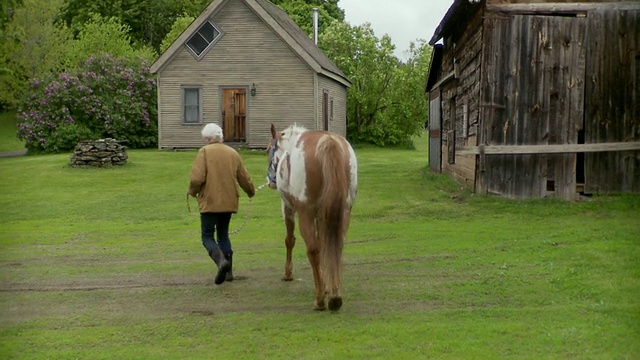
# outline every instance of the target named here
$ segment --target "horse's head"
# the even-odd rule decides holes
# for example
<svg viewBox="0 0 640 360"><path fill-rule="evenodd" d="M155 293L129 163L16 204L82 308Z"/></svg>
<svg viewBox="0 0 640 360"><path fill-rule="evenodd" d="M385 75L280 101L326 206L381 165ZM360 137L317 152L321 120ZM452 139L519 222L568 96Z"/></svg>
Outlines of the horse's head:
<svg viewBox="0 0 640 360"><path fill-rule="evenodd" d="M276 178L278 164L284 153L291 150L300 134L307 130L302 127L295 125L290 126L286 129L278 133L274 125L271 124L271 140L267 149L268 157L268 165L267 178L271 189L277 189Z"/></svg>

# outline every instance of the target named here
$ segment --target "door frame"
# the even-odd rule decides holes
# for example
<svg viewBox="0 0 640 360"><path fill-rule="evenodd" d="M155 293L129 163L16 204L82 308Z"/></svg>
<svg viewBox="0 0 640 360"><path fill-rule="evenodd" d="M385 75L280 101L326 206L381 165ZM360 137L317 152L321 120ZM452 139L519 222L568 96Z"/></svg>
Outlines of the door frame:
<svg viewBox="0 0 640 360"><path fill-rule="evenodd" d="M220 86L220 104L221 126L223 130L224 138L224 142L237 143L244 143L248 142L248 123L247 119L248 111L248 96L250 87L247 85L245 86ZM232 115L233 119L229 119L228 111L232 111ZM239 109L236 105L238 100L240 100ZM232 96L232 99L228 99L228 96ZM241 129L236 129L238 125ZM239 110L237 114L235 110Z"/></svg>
<svg viewBox="0 0 640 360"><path fill-rule="evenodd" d="M328 131L329 131L330 110L329 107L329 90L325 89L323 89L322 94L322 114L323 130Z"/></svg>

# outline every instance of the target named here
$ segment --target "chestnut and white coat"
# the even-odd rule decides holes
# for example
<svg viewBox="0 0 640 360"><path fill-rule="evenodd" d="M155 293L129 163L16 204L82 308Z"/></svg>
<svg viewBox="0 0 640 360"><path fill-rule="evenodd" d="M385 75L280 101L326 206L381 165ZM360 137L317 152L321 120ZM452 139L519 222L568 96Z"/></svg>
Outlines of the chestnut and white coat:
<svg viewBox="0 0 640 360"><path fill-rule="evenodd" d="M349 225L351 210L357 194L357 160L354 150L344 137L327 131L310 130L294 125L278 133L272 124L271 128L272 140L268 150L269 157L268 178L270 187L278 190L282 200L282 209L287 231L285 240L287 255L283 280L293 280L291 255L295 242L294 231L296 213L297 215L301 234L307 246L307 255L313 270L316 297L314 307L318 310L325 310L325 295L329 298L328 306L330 310L338 310L342 304L340 292L341 268L341 257L345 236Z"/></svg>

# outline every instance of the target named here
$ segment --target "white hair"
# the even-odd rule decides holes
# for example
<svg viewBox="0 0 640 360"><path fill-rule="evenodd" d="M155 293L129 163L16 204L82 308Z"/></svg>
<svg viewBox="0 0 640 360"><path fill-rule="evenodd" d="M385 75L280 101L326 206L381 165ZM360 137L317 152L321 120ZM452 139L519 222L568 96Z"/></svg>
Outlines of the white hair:
<svg viewBox="0 0 640 360"><path fill-rule="evenodd" d="M203 138L208 138L217 141L222 141L223 139L223 132L220 126L217 126L219 125L212 123L210 123L205 125L201 132Z"/></svg>

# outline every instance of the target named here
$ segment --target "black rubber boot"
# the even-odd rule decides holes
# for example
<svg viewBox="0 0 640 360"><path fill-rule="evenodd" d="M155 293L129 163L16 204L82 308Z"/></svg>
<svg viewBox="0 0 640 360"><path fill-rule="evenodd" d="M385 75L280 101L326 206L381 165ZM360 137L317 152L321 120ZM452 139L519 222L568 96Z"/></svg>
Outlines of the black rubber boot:
<svg viewBox="0 0 640 360"><path fill-rule="evenodd" d="M225 257L221 250L218 248L210 252L209 255L216 264L218 268L217 273L215 277L215 284L219 285L225 281L227 273L231 268L231 264Z"/></svg>
<svg viewBox="0 0 640 360"><path fill-rule="evenodd" d="M224 256L229 263L229 270L226 274L225 282L226 281L232 281L234 280L233 271L233 259L232 261L233 256L232 254L228 254Z"/></svg>

